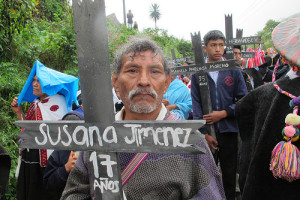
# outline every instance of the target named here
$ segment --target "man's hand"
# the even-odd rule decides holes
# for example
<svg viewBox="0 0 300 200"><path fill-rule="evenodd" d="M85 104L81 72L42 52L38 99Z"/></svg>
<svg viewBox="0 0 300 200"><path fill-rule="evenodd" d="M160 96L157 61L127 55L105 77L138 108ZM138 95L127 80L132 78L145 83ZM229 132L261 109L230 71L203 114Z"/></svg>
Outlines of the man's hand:
<svg viewBox="0 0 300 200"><path fill-rule="evenodd" d="M208 134L205 134L205 138L208 144L211 149L218 150L218 143L216 139Z"/></svg>
<svg viewBox="0 0 300 200"><path fill-rule="evenodd" d="M78 157L78 155L75 155L75 154L72 150L69 156L68 162L65 164L65 168L68 174L72 169L73 169L76 161Z"/></svg>
<svg viewBox="0 0 300 200"><path fill-rule="evenodd" d="M169 101L165 99L163 99L162 102L165 106L168 106L169 105Z"/></svg>
<svg viewBox="0 0 300 200"><path fill-rule="evenodd" d="M175 104L170 105L168 100L163 99L162 102L169 111L173 110L174 109L178 109L177 105Z"/></svg>
<svg viewBox="0 0 300 200"><path fill-rule="evenodd" d="M18 98L16 97L15 96L11 103L11 107L12 109L16 114L19 120L21 120L25 118L25 116L22 110L21 106L18 106Z"/></svg>
<svg viewBox="0 0 300 200"><path fill-rule="evenodd" d="M207 121L205 122L208 124L213 124L221 120L222 119L227 117L227 112L224 110L220 111L213 111L212 113L205 115L203 115L203 119Z"/></svg>
<svg viewBox="0 0 300 200"><path fill-rule="evenodd" d="M167 105L166 108L170 111L174 109L178 109L177 105L175 104L171 104L173 105Z"/></svg>

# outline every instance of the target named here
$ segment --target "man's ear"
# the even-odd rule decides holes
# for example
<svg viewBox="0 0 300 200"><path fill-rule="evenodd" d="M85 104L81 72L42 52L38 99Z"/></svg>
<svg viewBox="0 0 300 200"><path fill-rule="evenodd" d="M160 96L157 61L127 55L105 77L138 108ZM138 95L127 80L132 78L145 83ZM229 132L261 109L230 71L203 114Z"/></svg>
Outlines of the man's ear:
<svg viewBox="0 0 300 200"><path fill-rule="evenodd" d="M207 47L204 45L202 46L204 51L207 52Z"/></svg>
<svg viewBox="0 0 300 200"><path fill-rule="evenodd" d="M165 83L164 94L166 93L168 89L171 82L171 76L169 73L167 76L166 74L166 79Z"/></svg>
<svg viewBox="0 0 300 200"><path fill-rule="evenodd" d="M119 91L118 76L116 72L114 72L112 76L112 84L118 96Z"/></svg>

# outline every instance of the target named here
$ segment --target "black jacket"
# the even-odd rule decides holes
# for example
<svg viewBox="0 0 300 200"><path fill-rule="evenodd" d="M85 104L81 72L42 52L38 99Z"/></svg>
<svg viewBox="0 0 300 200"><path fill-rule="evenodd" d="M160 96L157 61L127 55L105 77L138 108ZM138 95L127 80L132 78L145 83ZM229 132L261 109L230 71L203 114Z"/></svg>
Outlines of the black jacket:
<svg viewBox="0 0 300 200"><path fill-rule="evenodd" d="M53 194L53 200L59 200L65 187L66 183L69 173L66 172L65 165L67 162L71 151L69 150L61 150L57 151L55 150L51 155L48 160L47 162L47 166L44 172L43 181L45 188Z"/></svg>
<svg viewBox="0 0 300 200"><path fill-rule="evenodd" d="M51 155L49 158L47 162L47 166L44 172L43 181L45 187L47 191L49 191L53 197L51 197L51 200L59 200L61 197L67 181L69 175L70 174L66 172L65 165L68 161L71 150L55 150ZM84 114L80 106L79 108L66 114L63 118L63 120L83 120L84 118Z"/></svg>
<svg viewBox="0 0 300 200"><path fill-rule="evenodd" d="M236 117L239 127L240 134L242 142L240 164L240 187L242 191L242 200L264 200L268 199L277 200L287 199L292 200L299 200L300 196L300 180L297 180L290 183L286 180L274 178L272 173L269 168L271 153L276 144L283 140L281 132L285 125L285 117L294 111L289 105L291 98L278 92L271 82L267 84L257 88L252 91L238 102L237 103L235 111ZM296 96L300 96L300 77L291 80L288 76L277 81L278 85L284 90ZM292 143L299 149L300 147L300 141Z"/></svg>

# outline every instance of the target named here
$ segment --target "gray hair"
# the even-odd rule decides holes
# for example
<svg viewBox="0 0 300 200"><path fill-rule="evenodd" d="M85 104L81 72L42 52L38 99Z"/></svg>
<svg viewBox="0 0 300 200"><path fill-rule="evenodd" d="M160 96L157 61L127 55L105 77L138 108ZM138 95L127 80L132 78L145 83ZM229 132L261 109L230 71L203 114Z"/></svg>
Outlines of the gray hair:
<svg viewBox="0 0 300 200"><path fill-rule="evenodd" d="M217 30L212 30L205 34L204 38L203 38L205 46L207 46L209 41L212 40L216 40L220 39L224 40L225 43L225 37L223 33L221 31Z"/></svg>
<svg viewBox="0 0 300 200"><path fill-rule="evenodd" d="M131 53L133 54L129 57L134 57L136 53L145 51L150 50L155 53L155 56L161 56L162 60L162 63L164 68L165 74L170 74L170 67L169 65L170 61L164 56L162 51L160 47L151 39L148 37L144 36L142 37L133 37L120 49L116 52L113 64L113 71L119 74L121 70L123 60L125 55Z"/></svg>

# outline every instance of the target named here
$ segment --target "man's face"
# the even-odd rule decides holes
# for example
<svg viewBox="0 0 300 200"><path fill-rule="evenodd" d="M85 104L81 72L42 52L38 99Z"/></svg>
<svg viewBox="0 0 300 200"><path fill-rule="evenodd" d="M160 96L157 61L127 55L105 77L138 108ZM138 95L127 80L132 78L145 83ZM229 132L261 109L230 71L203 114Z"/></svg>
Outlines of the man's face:
<svg viewBox="0 0 300 200"><path fill-rule="evenodd" d="M216 40L209 40L209 41L206 47L205 45L204 48L205 51L208 55L208 62L211 62L222 61L222 57L224 53L224 40L220 39Z"/></svg>
<svg viewBox="0 0 300 200"><path fill-rule="evenodd" d="M161 108L161 104L163 95L167 90L171 79L170 75L166 75L164 71L163 62L161 56L157 55L150 50L142 52L137 52L132 58L132 52L124 56L121 69L119 74L114 73L112 80L115 89L117 93L120 97L124 104L126 110L135 113L150 113L156 110Z"/></svg>
<svg viewBox="0 0 300 200"><path fill-rule="evenodd" d="M38 76L34 76L32 84L33 88L33 94L37 96L41 96L43 95L41 85L37 77Z"/></svg>
<svg viewBox="0 0 300 200"><path fill-rule="evenodd" d="M237 48L233 48L234 58L235 59L237 59L237 61L240 65L242 61L241 60L241 50Z"/></svg>

